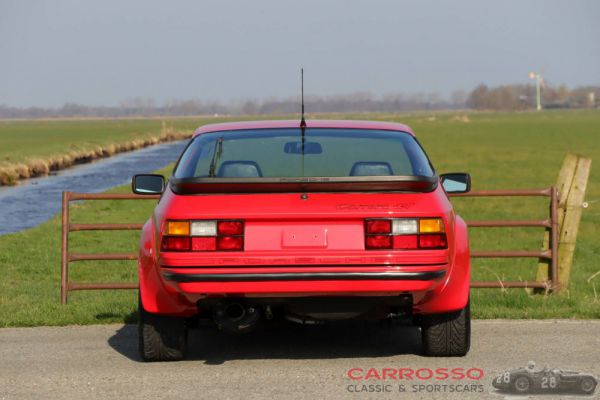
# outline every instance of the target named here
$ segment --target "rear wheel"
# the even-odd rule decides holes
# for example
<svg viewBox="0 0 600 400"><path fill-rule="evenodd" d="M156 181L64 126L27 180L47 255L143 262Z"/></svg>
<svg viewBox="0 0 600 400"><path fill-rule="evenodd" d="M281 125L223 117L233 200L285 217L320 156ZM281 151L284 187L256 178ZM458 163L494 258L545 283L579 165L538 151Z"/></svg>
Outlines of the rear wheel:
<svg viewBox="0 0 600 400"><path fill-rule="evenodd" d="M523 376L520 376L514 381L513 388L516 393L522 393L520 394L528 393L531 386L531 382L530 381L527 377Z"/></svg>
<svg viewBox="0 0 600 400"><path fill-rule="evenodd" d="M591 377L584 377L580 382L580 387L581 391L585 394L591 394L595 392L596 387L597 383L596 380Z"/></svg>
<svg viewBox="0 0 600 400"><path fill-rule="evenodd" d="M144 361L175 361L183 359L185 356L187 344L187 328L185 318L164 316L147 312L144 309L140 298L138 308L139 312L138 319L138 330L139 350L140 354Z"/></svg>
<svg viewBox="0 0 600 400"><path fill-rule="evenodd" d="M470 308L468 302L466 307L459 311L450 313L427 315L423 316L421 321L423 348L424 346L424 353L429 356L444 357L464 356L468 353L470 346L471 325L470 318Z"/></svg>

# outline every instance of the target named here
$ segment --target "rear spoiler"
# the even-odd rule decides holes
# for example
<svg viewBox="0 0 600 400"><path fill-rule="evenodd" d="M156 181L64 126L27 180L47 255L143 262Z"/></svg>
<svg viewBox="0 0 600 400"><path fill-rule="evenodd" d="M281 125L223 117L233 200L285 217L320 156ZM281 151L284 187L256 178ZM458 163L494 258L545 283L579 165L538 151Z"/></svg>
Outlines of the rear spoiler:
<svg viewBox="0 0 600 400"><path fill-rule="evenodd" d="M322 177L240 178L174 178L170 178L170 187L174 193L183 195L223 193L291 193L314 192L385 192L389 191L402 192L432 192L438 185L438 175L433 176L386 176Z"/></svg>

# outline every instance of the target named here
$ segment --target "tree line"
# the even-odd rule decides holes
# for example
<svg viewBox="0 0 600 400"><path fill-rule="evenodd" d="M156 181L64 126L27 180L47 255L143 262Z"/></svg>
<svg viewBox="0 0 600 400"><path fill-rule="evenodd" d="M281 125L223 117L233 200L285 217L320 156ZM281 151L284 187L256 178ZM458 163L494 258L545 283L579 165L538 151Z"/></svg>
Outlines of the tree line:
<svg viewBox="0 0 600 400"><path fill-rule="evenodd" d="M457 90L446 99L438 93L404 94L399 93L380 96L375 96L369 93L356 93L332 96L310 96L306 98L306 108L308 113L388 112L401 112L423 110L446 110L470 108L477 110L523 110L535 108L536 86L516 84L491 87L481 83L469 93ZM81 117L135 117L168 116L225 115L264 115L293 114L299 112L299 98L291 97L286 99L272 98L257 100L232 101L228 103L195 99L170 101L159 105L152 99L136 98L127 100L116 106L90 106L73 103L67 103L60 107L16 107L0 104L0 118L58 118ZM600 99L600 86L588 86L571 89L563 85L556 87L547 85L542 88L542 103L545 108L570 108L597 107Z"/></svg>
<svg viewBox="0 0 600 400"><path fill-rule="evenodd" d="M525 110L534 108L536 104L536 87L533 85L520 85L520 84L489 87L484 84L479 84L469 95L466 102L467 107L478 110L501 110L506 111ZM600 106L600 86L584 86L571 89L564 85L556 87L545 85L541 89L541 103L544 108L594 108Z"/></svg>

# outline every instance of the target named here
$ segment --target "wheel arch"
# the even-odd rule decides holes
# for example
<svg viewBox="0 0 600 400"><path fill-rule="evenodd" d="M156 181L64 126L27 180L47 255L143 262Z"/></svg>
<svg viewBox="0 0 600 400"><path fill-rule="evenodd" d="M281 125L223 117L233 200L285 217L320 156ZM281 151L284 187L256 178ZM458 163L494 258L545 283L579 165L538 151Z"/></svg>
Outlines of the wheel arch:
<svg viewBox="0 0 600 400"><path fill-rule="evenodd" d="M169 315L193 316L197 310L195 306L187 301L177 292L169 288L164 284L163 279L160 275L158 261L158 245L156 241L158 234L155 229L154 218L150 218L143 226L140 241L138 260L138 273L139 279L140 305L146 311L150 313Z"/></svg>
<svg viewBox="0 0 600 400"><path fill-rule="evenodd" d="M446 281L438 287L421 303L416 304L415 313L422 314L443 313L461 310L467 306L469 300L470 284L470 254L468 232L466 223L461 217L457 215L454 222L454 249L450 266L448 272Z"/></svg>

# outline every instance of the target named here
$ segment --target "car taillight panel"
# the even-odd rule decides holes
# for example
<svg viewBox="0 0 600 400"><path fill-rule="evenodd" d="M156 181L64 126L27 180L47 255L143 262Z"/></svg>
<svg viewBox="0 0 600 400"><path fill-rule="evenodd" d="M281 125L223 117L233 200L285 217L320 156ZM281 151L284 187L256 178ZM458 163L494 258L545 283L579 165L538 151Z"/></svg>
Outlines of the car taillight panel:
<svg viewBox="0 0 600 400"><path fill-rule="evenodd" d="M165 234L171 236L190 236L190 221L167 221L166 225Z"/></svg>
<svg viewBox="0 0 600 400"><path fill-rule="evenodd" d="M366 227L367 231L372 234L390 234L392 231L392 221L384 219L373 219L365 221L367 225Z"/></svg>
<svg viewBox="0 0 600 400"><path fill-rule="evenodd" d="M192 251L216 251L216 237L192 237Z"/></svg>
<svg viewBox="0 0 600 400"><path fill-rule="evenodd" d="M166 252L190 251L194 252L217 251L243 251L244 247L244 221L238 220L199 220L197 221L168 221L166 222L161 243L161 251Z"/></svg>
<svg viewBox="0 0 600 400"><path fill-rule="evenodd" d="M191 221L191 235L194 236L209 237L213 237L217 235L217 221Z"/></svg>
<svg viewBox="0 0 600 400"><path fill-rule="evenodd" d="M217 224L217 231L219 235L243 235L244 226L242 221L219 221Z"/></svg>
<svg viewBox="0 0 600 400"><path fill-rule="evenodd" d="M446 238L445 234L431 234L429 235L419 235L419 248L447 248Z"/></svg>
<svg viewBox="0 0 600 400"><path fill-rule="evenodd" d="M243 250L243 236L218 236L217 239L217 250L226 251L239 250Z"/></svg>
<svg viewBox="0 0 600 400"><path fill-rule="evenodd" d="M383 250L387 249L406 250L431 249L443 249L447 248L447 240L445 232L444 221L440 218L403 218L399 219L365 219L365 248L368 250Z"/></svg>
<svg viewBox="0 0 600 400"><path fill-rule="evenodd" d="M392 236L388 235L366 235L366 248L375 249L392 249Z"/></svg>
<svg viewBox="0 0 600 400"><path fill-rule="evenodd" d="M190 237L172 236L162 236L161 249L163 251L190 251L191 246L190 245Z"/></svg>

